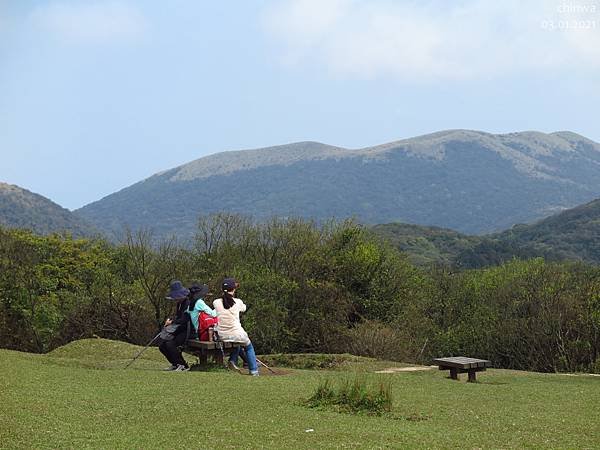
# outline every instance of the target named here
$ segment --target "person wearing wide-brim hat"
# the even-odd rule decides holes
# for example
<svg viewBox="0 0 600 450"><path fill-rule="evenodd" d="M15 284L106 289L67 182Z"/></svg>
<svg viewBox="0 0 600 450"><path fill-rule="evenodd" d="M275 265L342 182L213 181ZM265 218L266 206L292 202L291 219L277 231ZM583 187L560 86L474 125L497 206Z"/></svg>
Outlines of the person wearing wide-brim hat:
<svg viewBox="0 0 600 450"><path fill-rule="evenodd" d="M189 367L183 356L179 347L184 344L187 336L187 326L189 319L188 311L189 305L189 291L180 281L176 280L171 282L167 299L176 302L176 312L175 317L166 319L163 329L160 336L162 341L158 348L172 365L165 370L176 371L188 371Z"/></svg>
<svg viewBox="0 0 600 450"><path fill-rule="evenodd" d="M189 292L190 299L189 310L190 318L195 331L195 336L202 340L209 340L207 339L202 339L201 334L204 330L202 325L212 325L217 323L217 312L206 304L204 300L209 291L209 287L205 284L199 284L198 282L194 282L190 285ZM198 319L202 317L203 321Z"/></svg>
<svg viewBox="0 0 600 450"><path fill-rule="evenodd" d="M216 327L220 340L224 341L239 342L243 343L250 374L254 376L259 375L255 353L252 343L247 333L242 327L239 316L240 312L245 312L247 307L241 299L234 297L236 289L240 286L234 278L227 278L223 280L222 287L223 294L222 298L214 300L213 305L218 314L219 323ZM241 371L237 366L237 359L239 354L240 348L238 347L231 353L229 358L228 367L234 370Z"/></svg>

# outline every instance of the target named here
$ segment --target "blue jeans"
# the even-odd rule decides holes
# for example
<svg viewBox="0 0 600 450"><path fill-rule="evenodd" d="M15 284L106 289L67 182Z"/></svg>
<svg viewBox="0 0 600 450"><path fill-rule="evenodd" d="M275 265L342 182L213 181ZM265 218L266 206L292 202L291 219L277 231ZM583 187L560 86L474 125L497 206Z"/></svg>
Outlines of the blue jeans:
<svg viewBox="0 0 600 450"><path fill-rule="evenodd" d="M256 357L254 349L251 342L248 346L242 347L245 351L247 359L249 370L251 374L259 372L258 371ZM234 363L237 364L238 357L240 352L240 347L236 347L231 353L228 360Z"/></svg>

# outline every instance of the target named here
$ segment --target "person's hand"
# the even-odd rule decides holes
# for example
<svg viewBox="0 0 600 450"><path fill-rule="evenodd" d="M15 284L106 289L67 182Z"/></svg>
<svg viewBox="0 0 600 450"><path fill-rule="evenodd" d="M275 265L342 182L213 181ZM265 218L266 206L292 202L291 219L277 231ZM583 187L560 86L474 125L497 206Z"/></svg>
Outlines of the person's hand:
<svg viewBox="0 0 600 450"><path fill-rule="evenodd" d="M166 319L164 326L170 326L168 325L172 324L172 320L168 318L169 319Z"/></svg>

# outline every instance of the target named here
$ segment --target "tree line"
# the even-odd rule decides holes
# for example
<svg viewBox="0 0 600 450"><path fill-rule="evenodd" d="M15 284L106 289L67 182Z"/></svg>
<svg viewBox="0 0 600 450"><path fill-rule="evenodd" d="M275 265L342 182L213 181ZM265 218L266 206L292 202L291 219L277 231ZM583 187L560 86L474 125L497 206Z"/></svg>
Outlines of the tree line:
<svg viewBox="0 0 600 450"><path fill-rule="evenodd" d="M208 300L219 296L218 287L223 277L232 276L242 282L238 294L250 307L242 320L260 353L289 352L343 352L409 362L428 362L432 357L461 355L491 359L496 367L542 371L600 371L600 267L570 262L549 262L540 258L512 261L490 268L460 271L443 266L415 267L404 255L365 228L351 221L320 224L301 219L275 219L260 223L239 215L219 214L199 218L193 245L182 245L175 238L156 242L149 231L130 232L122 244L114 245L100 239L75 239L62 235L39 236L25 230L0 228L0 347L31 352L45 352L76 339L95 336L142 344L154 336L174 306L164 299L170 280L207 282L213 290Z"/></svg>

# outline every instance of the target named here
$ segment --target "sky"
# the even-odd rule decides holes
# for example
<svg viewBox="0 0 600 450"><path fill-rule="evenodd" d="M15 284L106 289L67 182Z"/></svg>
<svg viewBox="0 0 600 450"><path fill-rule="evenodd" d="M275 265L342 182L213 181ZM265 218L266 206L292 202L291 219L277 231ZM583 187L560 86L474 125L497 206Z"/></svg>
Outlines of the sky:
<svg viewBox="0 0 600 450"><path fill-rule="evenodd" d="M76 209L159 172L216 152L263 147L309 140L350 148L365 147L447 129L462 128L498 133L532 130L547 132L570 130L600 142L600 0L406 0L240 0L236 1L160 0L46 0L0 0L0 181L15 184L45 196L66 208Z"/></svg>

